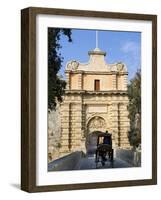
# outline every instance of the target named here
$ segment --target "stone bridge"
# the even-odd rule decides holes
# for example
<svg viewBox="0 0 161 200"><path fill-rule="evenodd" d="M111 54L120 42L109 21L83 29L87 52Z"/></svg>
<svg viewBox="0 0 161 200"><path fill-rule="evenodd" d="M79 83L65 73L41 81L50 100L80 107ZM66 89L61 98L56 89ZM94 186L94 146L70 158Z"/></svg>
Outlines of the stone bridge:
<svg viewBox="0 0 161 200"><path fill-rule="evenodd" d="M94 154L90 152L90 153L85 155L83 152L74 152L68 155L56 160L49 163L48 166L48 171L56 171L75 170L85 170L92 169L111 168L119 168L136 167L140 167L141 165L141 152L137 151L128 150L120 149L116 149L114 155L114 159L112 163L110 160L109 161L108 159L103 167L100 161L97 165L97 167L95 161L95 156Z"/></svg>

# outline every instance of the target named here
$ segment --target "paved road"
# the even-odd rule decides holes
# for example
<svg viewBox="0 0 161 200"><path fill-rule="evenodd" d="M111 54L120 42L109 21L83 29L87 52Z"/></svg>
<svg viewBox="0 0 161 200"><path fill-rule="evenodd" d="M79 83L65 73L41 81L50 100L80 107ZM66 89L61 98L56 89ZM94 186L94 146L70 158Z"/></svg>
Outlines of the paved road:
<svg viewBox="0 0 161 200"><path fill-rule="evenodd" d="M121 168L132 167L132 165L131 165L125 161L121 160L117 158L115 158L113 162L110 162L108 159L106 162L104 166L103 167L100 161L97 165L97 167L96 166L95 160L94 156L88 156L83 158L82 158L80 162L80 168L81 170L86 169L94 169L98 168L97 169L101 168L99 169L108 168Z"/></svg>

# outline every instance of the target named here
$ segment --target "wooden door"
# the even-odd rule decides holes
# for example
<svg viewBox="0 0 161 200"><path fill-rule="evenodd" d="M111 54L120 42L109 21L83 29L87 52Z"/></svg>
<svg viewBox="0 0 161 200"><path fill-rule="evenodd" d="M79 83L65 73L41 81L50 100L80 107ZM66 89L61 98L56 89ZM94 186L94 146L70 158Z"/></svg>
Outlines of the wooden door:
<svg viewBox="0 0 161 200"><path fill-rule="evenodd" d="M100 89L100 80L95 80L95 86L94 84L95 91L99 91Z"/></svg>

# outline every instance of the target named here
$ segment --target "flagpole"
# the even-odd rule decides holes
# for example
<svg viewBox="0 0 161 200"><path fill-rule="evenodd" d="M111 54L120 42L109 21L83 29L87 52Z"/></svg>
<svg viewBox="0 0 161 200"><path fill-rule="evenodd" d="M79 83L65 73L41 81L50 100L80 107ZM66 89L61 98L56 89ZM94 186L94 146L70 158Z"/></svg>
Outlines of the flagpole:
<svg viewBox="0 0 161 200"><path fill-rule="evenodd" d="M96 48L98 48L98 31L96 29Z"/></svg>

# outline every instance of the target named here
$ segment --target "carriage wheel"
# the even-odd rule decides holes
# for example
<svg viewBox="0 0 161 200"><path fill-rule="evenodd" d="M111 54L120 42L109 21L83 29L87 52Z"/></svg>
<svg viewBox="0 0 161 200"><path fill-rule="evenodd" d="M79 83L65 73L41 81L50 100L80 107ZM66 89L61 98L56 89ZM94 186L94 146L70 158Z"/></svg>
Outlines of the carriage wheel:
<svg viewBox="0 0 161 200"><path fill-rule="evenodd" d="M113 149L112 149L110 154L111 154L110 158L111 156L111 161L113 161Z"/></svg>
<svg viewBox="0 0 161 200"><path fill-rule="evenodd" d="M105 161L102 160L101 162L103 167L104 165L105 167Z"/></svg>
<svg viewBox="0 0 161 200"><path fill-rule="evenodd" d="M96 156L95 161L96 163L99 162L99 157L97 149L96 152Z"/></svg>

